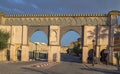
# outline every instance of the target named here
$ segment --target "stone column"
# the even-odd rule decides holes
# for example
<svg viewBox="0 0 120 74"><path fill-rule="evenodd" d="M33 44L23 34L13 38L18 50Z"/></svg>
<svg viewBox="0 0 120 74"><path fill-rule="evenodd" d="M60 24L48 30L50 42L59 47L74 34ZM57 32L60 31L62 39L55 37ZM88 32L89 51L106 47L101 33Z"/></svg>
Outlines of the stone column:
<svg viewBox="0 0 120 74"><path fill-rule="evenodd" d="M88 55L88 47L87 46L85 47L84 45L83 50L82 57L82 61L83 63L87 63Z"/></svg>
<svg viewBox="0 0 120 74"><path fill-rule="evenodd" d="M98 63L100 63L100 30L101 30L99 25L97 25L96 28L96 48L95 46L96 52L96 58L98 59Z"/></svg>
<svg viewBox="0 0 120 74"><path fill-rule="evenodd" d="M17 58L16 53L17 53L15 49L15 45L11 45L10 48L10 61L17 61Z"/></svg>
<svg viewBox="0 0 120 74"><path fill-rule="evenodd" d="M28 41L28 27L25 25L23 25L22 28L22 43L21 41L22 45L22 48L21 61L29 61L29 54Z"/></svg>
<svg viewBox="0 0 120 74"><path fill-rule="evenodd" d="M115 30L114 32L115 28L115 25L118 25L118 16L119 12L116 11L112 12L112 10L109 14L109 18L110 22L109 21L110 27L110 29L109 34L110 32L109 37L109 51L110 49L109 58L109 63L113 64L114 62L114 57L113 59L114 55L114 36Z"/></svg>
<svg viewBox="0 0 120 74"><path fill-rule="evenodd" d="M21 61L29 61L29 50L27 45L23 45L22 47L22 51L21 55L22 53L21 57Z"/></svg>
<svg viewBox="0 0 120 74"><path fill-rule="evenodd" d="M50 47L49 45L48 57L48 61L51 62L60 62L60 41L59 43L60 37L60 26L50 26L50 30L49 39L49 43Z"/></svg>
<svg viewBox="0 0 120 74"><path fill-rule="evenodd" d="M87 63L88 53L87 40L87 33L86 35L87 31L86 29L88 28L86 26L82 27L84 28L83 31L83 46L82 57L82 61L83 63Z"/></svg>

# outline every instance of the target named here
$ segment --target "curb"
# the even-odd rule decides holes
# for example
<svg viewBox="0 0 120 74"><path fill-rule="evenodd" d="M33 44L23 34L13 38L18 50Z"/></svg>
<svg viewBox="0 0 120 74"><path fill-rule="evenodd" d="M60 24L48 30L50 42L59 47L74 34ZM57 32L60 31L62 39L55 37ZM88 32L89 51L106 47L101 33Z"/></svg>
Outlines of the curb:
<svg viewBox="0 0 120 74"><path fill-rule="evenodd" d="M104 71L105 72L113 73L113 74L120 74L120 71L115 70L115 71ZM88 65L84 64L88 68L95 71L99 69L96 69L88 66ZM99 70L100 71L100 70Z"/></svg>
<svg viewBox="0 0 120 74"><path fill-rule="evenodd" d="M31 67L37 68L41 67L45 67L51 65L56 65L58 63L56 62L42 62L44 63L36 64L32 65Z"/></svg>

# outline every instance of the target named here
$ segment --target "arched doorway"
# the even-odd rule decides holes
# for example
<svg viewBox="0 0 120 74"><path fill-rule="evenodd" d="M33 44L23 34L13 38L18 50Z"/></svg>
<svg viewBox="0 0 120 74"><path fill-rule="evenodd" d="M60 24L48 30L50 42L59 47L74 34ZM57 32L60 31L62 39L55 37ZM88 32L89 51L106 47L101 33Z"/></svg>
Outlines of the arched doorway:
<svg viewBox="0 0 120 74"><path fill-rule="evenodd" d="M32 60L47 60L48 56L48 37L47 36L43 31L39 30L35 32L34 32L30 38L29 46L30 44L29 48L30 46L29 58Z"/></svg>
<svg viewBox="0 0 120 74"><path fill-rule="evenodd" d="M62 48L61 48L61 52L64 52L65 53L66 52L68 55L70 55L70 56L76 56L76 57L79 56L79 58L80 58L80 55L81 57L83 56L81 56L82 54L80 53L81 49L80 48L82 46L82 40L80 34L77 32L73 30L70 30L66 32L65 34L62 36L62 38L61 38L61 46ZM62 61L69 61L69 62L72 61L73 62L73 60L67 60L67 59L64 59L64 56L61 55L61 59ZM80 60L80 59L79 59Z"/></svg>
<svg viewBox="0 0 120 74"><path fill-rule="evenodd" d="M103 49L100 54L101 58L100 56L100 62L104 64L107 64L108 57L108 53L106 53L106 49Z"/></svg>
<svg viewBox="0 0 120 74"><path fill-rule="evenodd" d="M95 57L96 55L96 51L93 51L93 49L90 49L88 52L88 58L87 59L88 63L92 63L93 61L93 57ZM94 56L93 55L94 53ZM94 61L95 61L95 60L94 59Z"/></svg>

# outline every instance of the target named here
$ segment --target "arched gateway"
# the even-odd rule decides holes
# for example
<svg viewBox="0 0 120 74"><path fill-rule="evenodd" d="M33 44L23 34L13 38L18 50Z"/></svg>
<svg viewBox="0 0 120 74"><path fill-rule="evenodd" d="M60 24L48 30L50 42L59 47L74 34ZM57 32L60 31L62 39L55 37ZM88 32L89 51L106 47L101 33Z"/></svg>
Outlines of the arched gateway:
<svg viewBox="0 0 120 74"><path fill-rule="evenodd" d="M43 30L41 31L45 32L48 37L48 61L53 61L54 57L55 54L57 58L56 59L57 62L60 62L60 48L61 50L60 44L62 37L67 31L72 30L76 31L77 32L81 35L82 39L82 45L83 51L82 60L83 62L87 62L88 54L89 50L94 48L92 47L95 46L96 52L96 57L100 58L100 54L99 53L104 49L106 49L110 51L109 56L109 60L112 64L113 62L113 42L114 44L113 40L114 26L118 24L118 16L120 13L117 11L112 11L107 14L86 14L60 15L8 15L1 13L0 14L0 29L1 29L10 33L11 36L9 40L9 47L7 48L10 52L10 60L13 61L17 61L17 57L16 51L19 49L21 49L21 61L29 61L29 39L34 32L38 30ZM5 58L1 60L6 60L5 57L6 56L2 56ZM93 43L93 38L95 41L94 45Z"/></svg>

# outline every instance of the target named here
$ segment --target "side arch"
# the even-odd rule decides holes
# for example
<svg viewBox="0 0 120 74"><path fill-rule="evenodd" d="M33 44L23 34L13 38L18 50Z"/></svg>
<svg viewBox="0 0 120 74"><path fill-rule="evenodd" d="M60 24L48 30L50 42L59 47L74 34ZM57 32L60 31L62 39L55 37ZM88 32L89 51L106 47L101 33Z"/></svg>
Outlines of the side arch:
<svg viewBox="0 0 120 74"><path fill-rule="evenodd" d="M40 26L42 27L36 26L29 26L28 29L28 39L30 39L30 38L34 32L41 30L41 31L45 32L46 36L47 34L48 39L49 39L48 35L49 37L48 33L49 27L47 26Z"/></svg>

